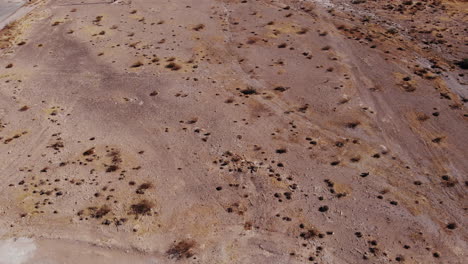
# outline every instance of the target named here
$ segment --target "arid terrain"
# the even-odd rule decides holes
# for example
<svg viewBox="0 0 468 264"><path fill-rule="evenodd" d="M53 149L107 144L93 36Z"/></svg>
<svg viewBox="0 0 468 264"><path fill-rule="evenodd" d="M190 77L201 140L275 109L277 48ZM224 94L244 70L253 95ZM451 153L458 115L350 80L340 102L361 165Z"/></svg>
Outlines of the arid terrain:
<svg viewBox="0 0 468 264"><path fill-rule="evenodd" d="M13 21L4 22L8 11L3 10L4 27L0 32L0 240L0 264L127 263L307 263L330 264L357 263L433 263L456 264L468 263L467 225L468 149L468 1L462 0L33 0L21 8Z"/></svg>

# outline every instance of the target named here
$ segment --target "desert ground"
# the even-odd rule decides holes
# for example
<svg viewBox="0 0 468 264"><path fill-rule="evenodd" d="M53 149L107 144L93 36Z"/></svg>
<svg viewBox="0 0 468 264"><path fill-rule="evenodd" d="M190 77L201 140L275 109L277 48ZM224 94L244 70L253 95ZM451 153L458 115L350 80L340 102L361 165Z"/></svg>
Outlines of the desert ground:
<svg viewBox="0 0 468 264"><path fill-rule="evenodd" d="M116 0L32 0L19 10L3 1L0 21L16 15L0 32L0 264L125 263L430 263L459 264L468 262L467 208L468 166L468 32L468 1L457 0Z"/></svg>

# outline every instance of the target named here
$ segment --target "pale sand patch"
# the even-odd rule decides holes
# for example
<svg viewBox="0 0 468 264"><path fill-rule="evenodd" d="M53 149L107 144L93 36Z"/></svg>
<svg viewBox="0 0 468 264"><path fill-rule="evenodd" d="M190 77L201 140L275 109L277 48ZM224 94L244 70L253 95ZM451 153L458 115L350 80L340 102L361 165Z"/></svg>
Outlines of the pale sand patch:
<svg viewBox="0 0 468 264"><path fill-rule="evenodd" d="M33 239L21 237L22 238L12 238L5 240L0 240L0 264L21 264L23 263L33 256L35 249L36 251L36 246Z"/></svg>

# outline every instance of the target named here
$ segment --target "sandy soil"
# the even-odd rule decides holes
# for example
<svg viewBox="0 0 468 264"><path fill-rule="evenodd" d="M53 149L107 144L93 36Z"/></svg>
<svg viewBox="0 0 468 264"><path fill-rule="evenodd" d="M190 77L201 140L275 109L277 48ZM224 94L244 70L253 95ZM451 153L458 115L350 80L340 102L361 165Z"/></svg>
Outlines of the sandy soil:
<svg viewBox="0 0 468 264"><path fill-rule="evenodd" d="M39 0L28 5L33 11L0 31L0 197L0 264L44 263L334 263L467 263L466 226L468 155L467 69L466 1L402 1L198 0L119 0L115 2L88 0Z"/></svg>

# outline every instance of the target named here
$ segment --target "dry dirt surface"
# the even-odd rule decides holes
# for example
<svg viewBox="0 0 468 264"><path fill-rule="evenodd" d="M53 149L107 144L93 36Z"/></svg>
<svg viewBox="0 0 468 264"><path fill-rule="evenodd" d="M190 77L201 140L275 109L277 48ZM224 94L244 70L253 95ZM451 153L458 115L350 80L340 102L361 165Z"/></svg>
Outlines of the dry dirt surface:
<svg viewBox="0 0 468 264"><path fill-rule="evenodd" d="M468 112L465 105L468 97L467 1L431 0L247 0L35 0L27 5L34 10L0 31L0 264L125 263L445 263L467 263Z"/></svg>

